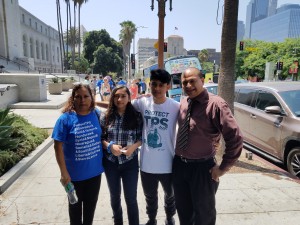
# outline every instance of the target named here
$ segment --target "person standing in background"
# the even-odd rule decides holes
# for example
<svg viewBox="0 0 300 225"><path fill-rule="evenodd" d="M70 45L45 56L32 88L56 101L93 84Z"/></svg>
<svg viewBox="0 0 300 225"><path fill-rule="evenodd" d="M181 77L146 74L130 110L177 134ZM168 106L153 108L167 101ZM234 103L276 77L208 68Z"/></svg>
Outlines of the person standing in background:
<svg viewBox="0 0 300 225"><path fill-rule="evenodd" d="M101 93L103 97L104 102L105 101L109 101L111 92L111 88L109 82L109 77L105 76L107 77L104 77L103 81L104 81L102 85L101 86Z"/></svg>
<svg viewBox="0 0 300 225"><path fill-rule="evenodd" d="M175 152L175 156L173 162L173 178L176 206L181 225L214 225L216 220L215 195L217 191L219 183L219 178L227 172L237 160L241 153L243 145L243 138L240 130L227 104L221 97L211 94L203 87L204 81L204 75L197 68L189 68L181 75L182 87L187 96L181 100L178 124L179 125ZM219 166L214 159L218 148L221 136L223 136L225 143L225 149L222 162Z"/></svg>

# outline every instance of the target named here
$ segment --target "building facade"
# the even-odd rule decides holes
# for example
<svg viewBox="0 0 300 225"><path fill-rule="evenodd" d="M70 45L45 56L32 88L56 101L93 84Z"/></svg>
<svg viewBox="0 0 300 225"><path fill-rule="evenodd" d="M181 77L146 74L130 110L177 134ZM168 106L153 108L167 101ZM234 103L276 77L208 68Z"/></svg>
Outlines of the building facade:
<svg viewBox="0 0 300 225"><path fill-rule="evenodd" d="M0 57L3 59L12 60L28 66L28 71L49 72L58 73L62 72L61 61L62 57L60 52L59 33L53 28L46 24L42 21L23 8L19 6L18 0L12 0L8 1L4 0L2 4L0 4Z"/></svg>
<svg viewBox="0 0 300 225"><path fill-rule="evenodd" d="M275 42L281 42L285 40L283 39L290 38L300 38L300 5L294 4L287 4L277 9L277 13L274 15L259 21L252 23L252 30L251 39Z"/></svg>

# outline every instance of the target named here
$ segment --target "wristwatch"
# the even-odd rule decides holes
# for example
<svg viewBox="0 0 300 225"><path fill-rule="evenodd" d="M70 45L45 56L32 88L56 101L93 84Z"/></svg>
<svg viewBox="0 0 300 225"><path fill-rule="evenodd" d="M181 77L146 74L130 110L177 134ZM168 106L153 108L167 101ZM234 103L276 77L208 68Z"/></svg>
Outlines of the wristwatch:
<svg viewBox="0 0 300 225"><path fill-rule="evenodd" d="M111 153L111 149L110 149L113 144L115 144L115 142L114 141L110 141L107 147L107 152L110 153Z"/></svg>

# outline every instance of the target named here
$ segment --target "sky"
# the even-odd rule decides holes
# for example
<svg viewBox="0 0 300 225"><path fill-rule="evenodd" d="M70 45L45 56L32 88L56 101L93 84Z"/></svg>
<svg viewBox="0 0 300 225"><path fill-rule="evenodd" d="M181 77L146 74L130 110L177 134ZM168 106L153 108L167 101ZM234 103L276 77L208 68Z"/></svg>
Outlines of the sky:
<svg viewBox="0 0 300 225"><path fill-rule="evenodd" d="M223 11L222 11L224 0L172 0L172 11L169 10L169 6L170 0L166 1L166 11L164 37L166 38L171 35L178 35L183 37L184 41L184 47L188 50L199 50L207 48L214 48L219 52L221 48L221 41L222 21ZM154 11L150 9L151 0L89 0L81 7L81 23L88 31L105 29L109 33L111 37L118 41L121 28L120 23L127 20L132 21L138 28L135 38L135 43L140 38L158 38L158 2L154 0ZM19 5L41 20L45 23L57 29L56 10L56 1L52 0L19 0ZM246 8L250 0L239 0L239 19L245 22L246 14ZM60 0L61 5L62 23L66 31L66 9L64 0ZM300 4L300 0L278 0L278 6L288 3Z"/></svg>

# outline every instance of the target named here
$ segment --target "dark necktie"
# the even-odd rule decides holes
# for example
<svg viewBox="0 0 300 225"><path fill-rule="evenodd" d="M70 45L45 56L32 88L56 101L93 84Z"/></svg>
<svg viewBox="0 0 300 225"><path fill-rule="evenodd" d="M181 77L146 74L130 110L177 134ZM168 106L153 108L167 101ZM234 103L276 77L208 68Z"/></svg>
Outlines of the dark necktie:
<svg viewBox="0 0 300 225"><path fill-rule="evenodd" d="M187 146L188 139L188 135L190 126L189 127L190 121L190 115L193 101L190 99L188 99L188 107L187 111L186 116L180 129L178 133L177 141L177 145L179 150L185 150Z"/></svg>

